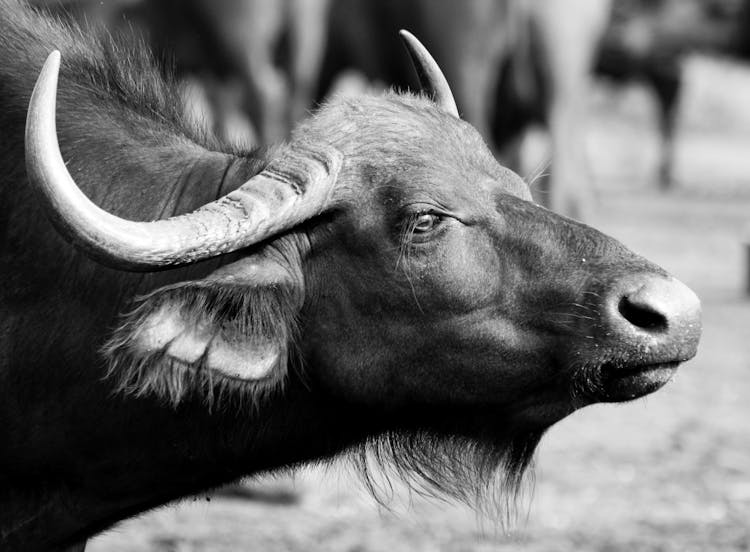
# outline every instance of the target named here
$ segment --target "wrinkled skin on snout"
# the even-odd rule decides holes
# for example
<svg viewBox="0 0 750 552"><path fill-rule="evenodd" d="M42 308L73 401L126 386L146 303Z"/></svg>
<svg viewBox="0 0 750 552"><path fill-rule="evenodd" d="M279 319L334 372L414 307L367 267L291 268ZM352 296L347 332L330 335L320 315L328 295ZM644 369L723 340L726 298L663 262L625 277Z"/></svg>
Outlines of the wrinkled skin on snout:
<svg viewBox="0 0 750 552"><path fill-rule="evenodd" d="M396 126L388 105L344 106L344 118L359 137L388 135L388 141L368 145L366 157L357 151L347 152L341 185L349 193L328 225L310 236L313 254L308 267L308 278L318 289L304 341L323 385L351 399L393 408L421 405L488 410L533 425L546 425L591 402L628 400L656 390L670 378L677 363L694 356L700 331L699 301L687 288L610 237L532 203L527 185L516 175L497 164L472 126L412 99L394 98L393 102L404 104ZM344 150L352 141L344 129L336 146ZM345 188L347 182L366 182L364 188Z"/></svg>

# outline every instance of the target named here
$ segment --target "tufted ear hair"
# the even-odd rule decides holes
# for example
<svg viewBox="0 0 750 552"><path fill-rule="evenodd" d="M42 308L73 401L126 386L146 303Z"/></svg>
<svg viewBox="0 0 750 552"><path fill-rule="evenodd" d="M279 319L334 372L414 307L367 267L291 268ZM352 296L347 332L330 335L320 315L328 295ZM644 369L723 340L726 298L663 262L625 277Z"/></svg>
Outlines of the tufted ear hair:
<svg viewBox="0 0 750 552"><path fill-rule="evenodd" d="M140 299L134 310L123 317L123 323L114 333L104 351L109 363L109 376L115 379L119 391L136 395L155 394L175 404L188 397L197 397L212 405L217 397L231 391L255 400L283 386L289 363L296 358L297 318L304 301L304 285L299 254L295 246L286 242L291 238L284 238L258 252L224 266L201 280L183 282L159 289Z"/></svg>

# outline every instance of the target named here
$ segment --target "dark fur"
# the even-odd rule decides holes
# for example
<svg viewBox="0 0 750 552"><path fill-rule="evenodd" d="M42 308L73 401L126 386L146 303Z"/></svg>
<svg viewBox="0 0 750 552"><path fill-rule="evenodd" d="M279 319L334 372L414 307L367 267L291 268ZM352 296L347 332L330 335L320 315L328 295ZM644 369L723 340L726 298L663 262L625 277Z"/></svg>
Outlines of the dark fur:
<svg viewBox="0 0 750 552"><path fill-rule="evenodd" d="M241 412L253 410L283 391L283 384L287 378L304 378L297 342L299 332L294 295L286 289L244 288L207 285L200 282L188 282L159 290L139 300L135 309L123 317L123 323L114 333L103 352L110 364L108 376L117 383L116 391L137 396L152 394L168 401L173 407L185 400L200 400L210 409L216 406L227 412ZM504 522L506 526L514 522L522 492L525 475L543 431L530 431L498 438L498 434L460 435L466 428L457 428L446 434L412 428L405 428L371 436L347 454L372 496L386 506L393 494L393 479L399 480L419 495L460 501L477 508L492 519ZM133 353L132 345L133 335L149 315L166 302L181 305L186 320L208 320L242 336L254 334L276 341L285 351L271 381L257 383L229 378L206 369L201 362L192 367L165 358L160 354L145 357Z"/></svg>
<svg viewBox="0 0 750 552"><path fill-rule="evenodd" d="M296 310L297 299L292 291L282 288L242 288L198 282L187 282L158 290L138 300L135 308L125 316L103 351L109 363L108 377L117 382L116 392L138 396L152 394L167 401L174 407L184 400L198 400L211 410L215 406L227 412L254 410L283 391L283 384L289 378L304 379L297 341L299 332ZM411 427L373 435L350 451L348 455L370 493L382 504L387 505L393 493L392 479L399 480L418 495L460 501L477 508L492 519L502 521L507 526L514 522L524 485L524 478L543 431L533 431L504 435L501 431L479 435L461 435L467 428L454 428L445 434ZM229 378L205 368L201 361L194 366L187 366L158 354L144 357L133 352L133 336L149 315L166 302L181 305L185 320L207 320L241 336L257 335L275 341L285 352L271 381L251 382Z"/></svg>

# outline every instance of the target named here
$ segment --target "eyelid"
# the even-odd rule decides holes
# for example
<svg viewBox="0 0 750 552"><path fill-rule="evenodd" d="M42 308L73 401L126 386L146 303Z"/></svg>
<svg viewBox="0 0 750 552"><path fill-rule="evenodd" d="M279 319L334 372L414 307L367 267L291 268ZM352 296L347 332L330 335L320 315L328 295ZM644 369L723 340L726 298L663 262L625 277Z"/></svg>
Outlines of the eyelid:
<svg viewBox="0 0 750 552"><path fill-rule="evenodd" d="M408 210L404 212L404 218L414 218L424 214L431 214L437 216L443 221L448 219L452 219L465 226L471 226L474 222L466 217L464 213L460 213L452 210L432 205L420 204L418 209ZM417 207L415 204L413 207Z"/></svg>
<svg viewBox="0 0 750 552"><path fill-rule="evenodd" d="M404 217L415 217L426 214L433 214L440 217L454 217L450 210L438 204L432 203L415 202L404 206L402 212Z"/></svg>
<svg viewBox="0 0 750 552"><path fill-rule="evenodd" d="M431 241L438 234L444 229L444 222L448 216L428 211L414 212L405 219L405 225L402 235L402 243L414 245ZM421 230L417 228L421 217L427 215L433 218L428 229Z"/></svg>

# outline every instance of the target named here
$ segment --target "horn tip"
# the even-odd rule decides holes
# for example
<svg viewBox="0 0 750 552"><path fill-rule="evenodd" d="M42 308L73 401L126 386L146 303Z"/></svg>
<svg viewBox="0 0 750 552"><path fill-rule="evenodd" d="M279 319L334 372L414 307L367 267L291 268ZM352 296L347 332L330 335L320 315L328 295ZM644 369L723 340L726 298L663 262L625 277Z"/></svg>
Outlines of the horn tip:
<svg viewBox="0 0 750 552"><path fill-rule="evenodd" d="M409 31L405 29L399 29L398 33L401 39L408 44L419 43L419 41L414 34Z"/></svg>
<svg viewBox="0 0 750 552"><path fill-rule="evenodd" d="M435 60L424 45L411 33L404 29L400 29L399 34L402 39L416 71L421 87L431 94L439 107L456 118L460 118L456 103L447 81Z"/></svg>
<svg viewBox="0 0 750 552"><path fill-rule="evenodd" d="M48 56L45 62L44 67L55 70L59 69L60 64L61 60L61 54L59 50L53 50Z"/></svg>
<svg viewBox="0 0 750 552"><path fill-rule="evenodd" d="M57 80L61 63L61 54L59 50L53 50L48 56L44 63L37 79L35 90L41 86L44 86L48 88L56 88L57 84Z"/></svg>

